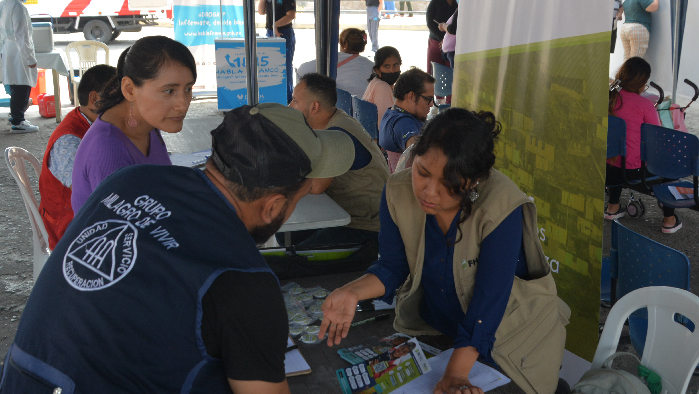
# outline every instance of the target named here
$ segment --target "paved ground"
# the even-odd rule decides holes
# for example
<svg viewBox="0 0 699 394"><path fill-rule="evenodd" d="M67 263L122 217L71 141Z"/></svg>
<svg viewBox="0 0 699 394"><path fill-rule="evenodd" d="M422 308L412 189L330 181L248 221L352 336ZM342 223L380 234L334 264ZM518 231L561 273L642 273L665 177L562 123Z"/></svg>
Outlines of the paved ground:
<svg viewBox="0 0 699 394"><path fill-rule="evenodd" d="M0 169L0 359L1 361L12 341L20 317L33 283L31 264L32 256L31 233L25 209L15 183L7 170ZM626 226L648 237L685 253L693 263L699 260L699 247L693 240L697 239L699 224L699 212L683 210L679 212L684 222L684 228L675 235L665 235L659 231L663 215L651 199L643 196L647 209L646 215L640 219L622 218L621 222ZM424 69L426 44L427 32L419 30L420 25L424 26L424 15L417 15L413 18L401 18L381 22L382 29L390 27L402 30L381 30L380 35L383 45L392 45L398 48L403 57L404 69L414 65ZM27 113L27 118L33 123L40 125L41 129L38 133L19 135L9 134L5 124L9 108L0 109L0 150L12 146L19 146L28 150L41 161L49 136L56 126L55 119L44 119L39 116L37 106L32 106ZM172 29L165 27L145 28L142 33L123 33L118 40L110 44L110 63L115 65L120 52L142 36L159 34L172 36ZM217 114L215 100L199 100L193 102L187 116L191 119L208 117ZM296 65L315 57L315 48L311 45L297 45ZM699 108L690 108L687 114L687 123L691 133L699 134ZM57 49L64 49L69 42L83 39L81 34L55 35ZM344 26L352 25L363 28L364 15L342 15L341 22ZM314 34L312 30L297 29L297 43L312 43ZM69 111L67 84L62 76L61 86L64 113ZM698 267L692 266L692 291L696 294L699 289L696 284L699 277ZM690 392L696 392L699 387L699 379L694 378L690 387ZM607 221L604 234L605 244L609 245L610 231ZM627 337L620 346L626 350L632 350ZM300 23L307 23L306 17L299 16ZM601 310L603 320L607 312ZM50 80L47 89L51 93ZM621 199L628 197L626 192ZM364 53L370 57L371 53Z"/></svg>

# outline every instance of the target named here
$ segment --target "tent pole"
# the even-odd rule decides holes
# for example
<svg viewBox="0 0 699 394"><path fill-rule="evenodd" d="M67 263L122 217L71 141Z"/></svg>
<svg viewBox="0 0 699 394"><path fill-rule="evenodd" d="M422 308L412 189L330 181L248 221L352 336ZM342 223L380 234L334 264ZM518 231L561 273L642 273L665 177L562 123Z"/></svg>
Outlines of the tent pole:
<svg viewBox="0 0 699 394"><path fill-rule="evenodd" d="M248 105L252 106L257 105L259 101L258 94L257 67L256 45L255 6L255 0L243 0L244 22L244 37L246 64L247 87Z"/></svg>
<svg viewBox="0 0 699 394"><path fill-rule="evenodd" d="M672 99L672 103L676 103L677 83L679 75L679 59L680 61L679 47L680 29L681 13L680 0L675 0L674 30L673 51L673 72Z"/></svg>
<svg viewBox="0 0 699 394"><path fill-rule="evenodd" d="M316 51L316 72L323 75L328 75L327 51L329 44L327 41L328 34L327 33L328 29L327 27L329 20L327 17L328 0L315 0L314 4Z"/></svg>

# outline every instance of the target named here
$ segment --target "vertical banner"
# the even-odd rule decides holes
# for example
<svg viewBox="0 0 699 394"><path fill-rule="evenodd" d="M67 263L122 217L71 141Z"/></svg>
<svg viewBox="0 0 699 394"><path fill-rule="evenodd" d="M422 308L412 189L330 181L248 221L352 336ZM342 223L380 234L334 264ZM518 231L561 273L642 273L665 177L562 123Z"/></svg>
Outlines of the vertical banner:
<svg viewBox="0 0 699 394"><path fill-rule="evenodd" d="M226 111L248 104L245 46L244 39L215 40L216 55L215 53L218 105L218 111ZM285 40L281 38L268 38L262 39L258 38L257 42L258 92L258 103L274 102L285 105L287 104L286 84L286 53Z"/></svg>
<svg viewBox="0 0 699 394"><path fill-rule="evenodd" d="M197 66L197 81L193 88L195 93L216 92L216 66L214 42L215 38L238 38L243 37L243 5L242 0L174 0L173 7L173 18L175 39L188 47L194 56Z"/></svg>
<svg viewBox="0 0 699 394"><path fill-rule="evenodd" d="M459 14L453 101L455 105L473 110L491 110L504 127L497 143L497 168L512 179L537 205L540 239L554 275L560 296L571 308L572 314L567 330L566 357L564 364L581 366L565 378L572 385L589 366L598 343L607 122L609 50L610 46L612 2L607 0L564 2L557 0L519 0L469 1L461 0Z"/></svg>

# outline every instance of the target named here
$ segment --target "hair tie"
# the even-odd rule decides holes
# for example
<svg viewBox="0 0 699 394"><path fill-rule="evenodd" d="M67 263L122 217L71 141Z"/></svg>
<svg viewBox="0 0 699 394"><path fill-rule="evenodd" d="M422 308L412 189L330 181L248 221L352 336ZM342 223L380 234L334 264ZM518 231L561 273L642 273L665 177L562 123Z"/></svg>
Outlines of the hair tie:
<svg viewBox="0 0 699 394"><path fill-rule="evenodd" d="M620 85L621 81L622 80L616 79L612 84L609 89L610 92L616 90L618 93L621 89L621 87Z"/></svg>

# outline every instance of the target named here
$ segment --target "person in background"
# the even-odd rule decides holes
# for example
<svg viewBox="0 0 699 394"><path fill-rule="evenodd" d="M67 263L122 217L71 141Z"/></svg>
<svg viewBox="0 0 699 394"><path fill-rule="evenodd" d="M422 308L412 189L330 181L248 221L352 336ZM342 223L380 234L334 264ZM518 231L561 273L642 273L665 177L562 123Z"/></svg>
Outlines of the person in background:
<svg viewBox="0 0 699 394"><path fill-rule="evenodd" d="M96 392L103 394L140 393L289 394L284 363L288 337L288 320L279 282L255 246L271 237L293 212L299 200L313 189L314 178L334 177L347 171L352 162L350 137L339 131L312 131L299 111L271 102L254 107L243 106L228 112L221 124L212 133L212 153L204 170L175 166L138 165L121 168L99 186L80 210L49 258L31 292L3 367L0 383L1 393L55 393L73 388L75 393Z"/></svg>
<svg viewBox="0 0 699 394"><path fill-rule="evenodd" d="M440 44L444 38L445 32L439 29L439 24L446 22L455 12L458 7L457 0L431 0L426 11L426 20L429 31L427 54L427 73L432 75L432 61L449 67L447 60L443 59Z"/></svg>
<svg viewBox="0 0 699 394"><path fill-rule="evenodd" d="M386 19L390 19L395 18L396 14L395 1L389 0L388 1L384 0L385 10L385 17Z"/></svg>
<svg viewBox="0 0 699 394"><path fill-rule="evenodd" d="M295 38L295 34L292 23L296 15L296 0L264 0L260 0L258 4L258 13L261 15L266 15L266 37L274 37L276 32L276 37L285 38L286 58L287 94L287 102L290 102L294 84L293 79L293 60L296 42ZM274 13L275 21L272 21L273 16L272 3L274 1Z"/></svg>
<svg viewBox="0 0 699 394"><path fill-rule="evenodd" d="M610 88L608 114L616 116L626 121L626 179L631 180L641 179L641 158L640 154L641 138L641 124L646 123L660 126L660 120L652 102L641 95L646 89L651 73L651 67L649 63L640 57L632 57L624 62L617 73L616 79ZM620 157L607 159L606 172L606 182L608 193L608 204L604 215L605 219L613 220L625 216L626 210L620 206L620 199L624 177L621 167ZM682 228L682 222L676 214L674 208L662 207L664 219L661 228L662 233L674 233Z"/></svg>
<svg viewBox="0 0 699 394"><path fill-rule="evenodd" d="M447 58L449 62L450 67L453 69L455 65L454 63L455 51L456 35L458 15L458 7L453 15L444 23L439 23L439 30L445 33L443 39L441 48L442 52Z"/></svg>
<svg viewBox="0 0 699 394"><path fill-rule="evenodd" d="M383 8L383 0L365 0L366 7L367 13L367 28L372 45L372 51L377 52L379 48L378 32L380 19L380 12Z"/></svg>
<svg viewBox="0 0 699 394"><path fill-rule="evenodd" d="M196 79L196 66L193 56L186 46L170 38L162 36L152 36L139 39L130 47L123 51L118 60L116 77L107 84L100 95L101 99L97 104L100 115L90 127L82 140L76 153L73 170L71 203L73 212L77 213L88 197L100 182L119 168L135 164L171 164L165 144L160 132L175 133L180 132L192 98L192 88Z"/></svg>
<svg viewBox="0 0 699 394"><path fill-rule="evenodd" d="M404 14L403 12L405 7L409 13L408 17L413 17L413 12L412 14L413 9L412 6L411 1L399 1L399 6L400 12L401 10L400 16L405 16L405 12Z"/></svg>
<svg viewBox="0 0 699 394"><path fill-rule="evenodd" d="M617 19L621 20L623 14L625 14L625 21L621 28L620 35L624 51L624 59L625 61L632 57L643 57L648 47L649 39L651 28L651 17L650 13L658 11L659 5L659 0L625 0L617 13Z"/></svg>
<svg viewBox="0 0 699 394"><path fill-rule="evenodd" d="M435 80L432 76L417 68L412 68L401 74L395 84L394 89L395 104L385 112L380 124L379 145L387 151L389 168L392 174L393 173L403 151L415 143L416 139L419 135L429 112L434 103L434 86Z"/></svg>
<svg viewBox="0 0 699 394"><path fill-rule="evenodd" d="M556 285L539 240L535 205L508 177L493 168L495 139L501 128L491 112L473 113L461 108L451 108L438 114L426 124L423 134L414 147L414 167L395 173L389 178L381 200L380 215L381 224L379 259L360 278L341 287L330 294L322 306L324 316L318 338L328 333L327 346L338 345L347 336L359 300L381 297L385 302L397 295L394 328L409 336L442 334L454 339L454 350L433 393L482 394L482 390L469 381L469 372L479 357L500 369L527 393L551 394L557 390L559 371L563 358L570 309L558 298ZM513 363L513 354L522 354Z"/></svg>
<svg viewBox="0 0 699 394"><path fill-rule="evenodd" d="M78 101L80 105L67 114L53 132L49 140L44 154L41 174L39 178L39 189L41 197L39 208L49 239L49 248L53 249L64 233L68 225L72 220L74 215L71 204L72 180L73 165L78 147L83 137L98 115L96 103L100 100L99 94L110 80L116 76L116 68L108 65L96 65L85 71L78 86Z"/></svg>
<svg viewBox="0 0 699 394"><path fill-rule="evenodd" d="M402 63L401 56L396 48L389 46L385 46L377 51L374 58L374 64L372 73L368 80L369 83L362 97L363 100L373 103L377 106L378 116L377 122L380 124L384 114L389 107L393 106L393 86L400 74L400 67Z"/></svg>
<svg viewBox="0 0 699 394"><path fill-rule="evenodd" d="M350 215L352 221L346 226L292 233L292 244L304 247L360 243L367 239L371 239L378 245L378 233L380 228L379 215L379 205L382 191L389 174L385 159L381 151L358 121L336 107L337 97L335 81L327 76L315 73L305 74L295 88L292 101L289 106L302 112L309 125L314 129L322 129L339 130L347 134L352 140L354 147L354 160L348 172L336 177L317 180L312 193L318 194L324 192Z"/></svg>
<svg viewBox="0 0 699 394"><path fill-rule="evenodd" d="M354 28L347 28L340 33L339 38L340 52L338 53L337 74L336 79L337 87L359 97L363 95L368 85L368 78L371 76L374 63L365 57L360 55L365 49L367 42L367 36L365 31ZM297 84L305 74L316 72L316 59L304 63L297 69Z"/></svg>
<svg viewBox="0 0 699 394"><path fill-rule="evenodd" d="M33 30L29 13L21 0L3 0L0 4L0 44L2 48L0 52L1 59L0 63L2 83L10 88L10 115L11 133L26 133L39 131L39 127L32 124L24 118L24 113L31 104L30 97L31 88L36 85L38 76L37 64L32 37Z"/></svg>

